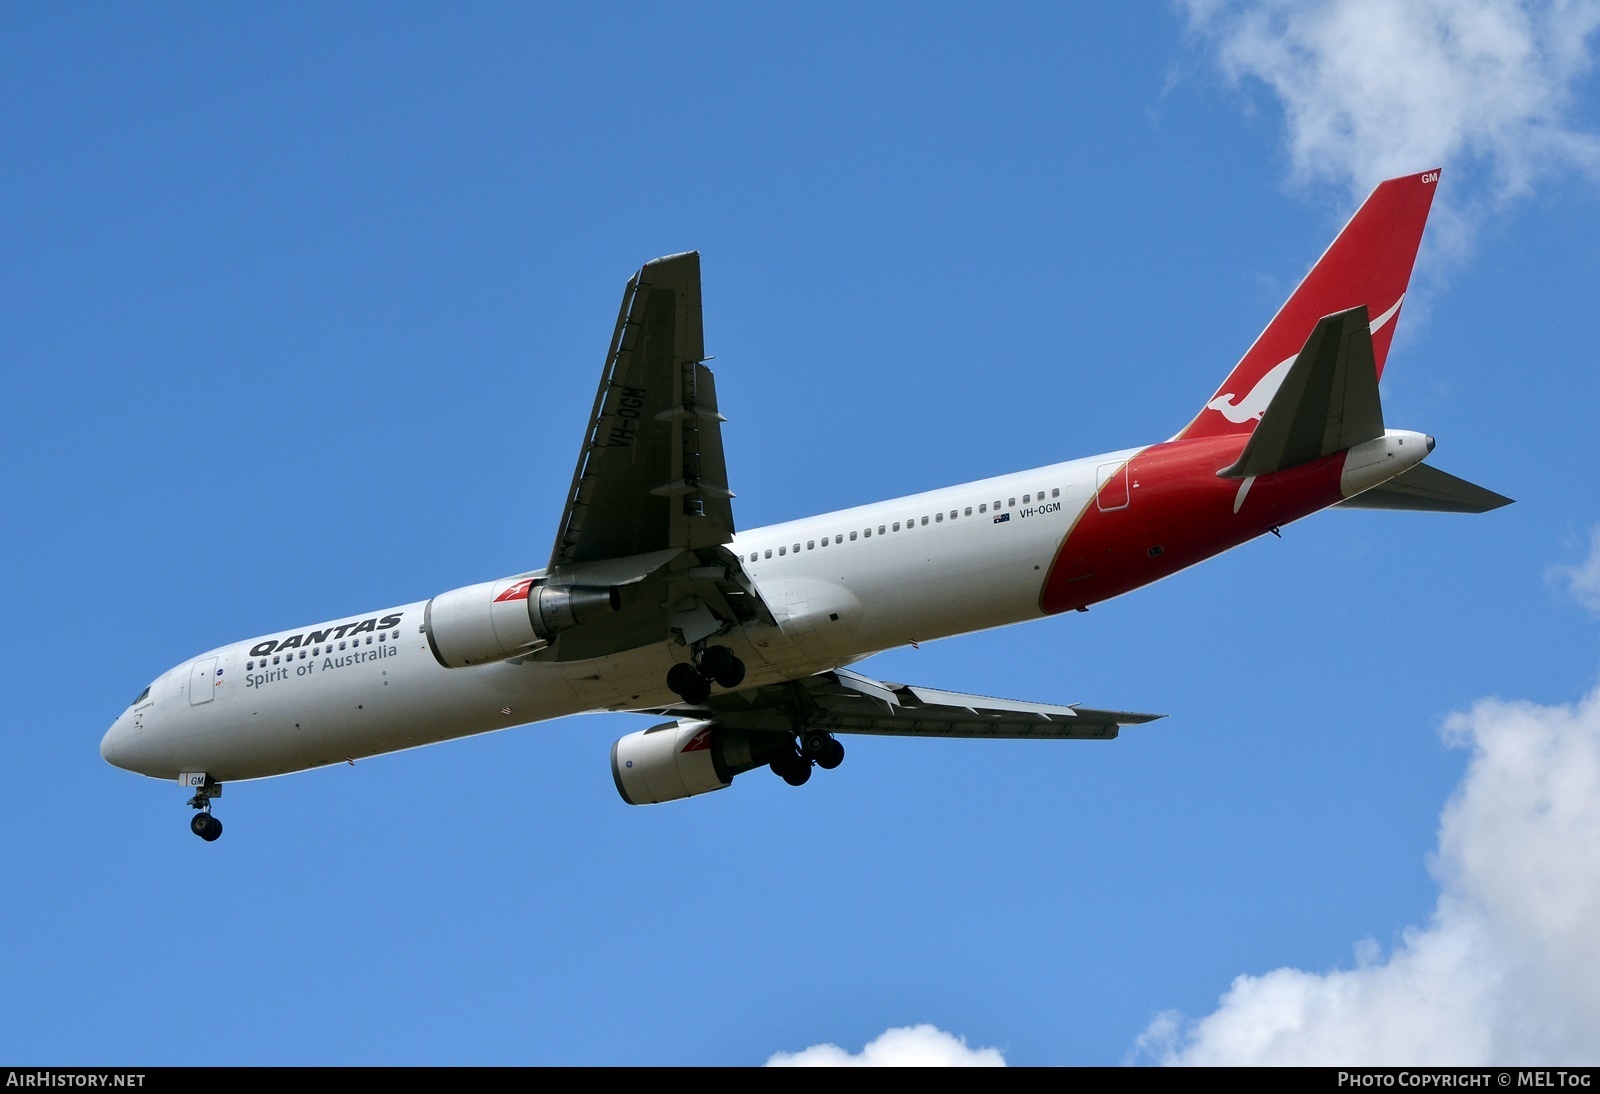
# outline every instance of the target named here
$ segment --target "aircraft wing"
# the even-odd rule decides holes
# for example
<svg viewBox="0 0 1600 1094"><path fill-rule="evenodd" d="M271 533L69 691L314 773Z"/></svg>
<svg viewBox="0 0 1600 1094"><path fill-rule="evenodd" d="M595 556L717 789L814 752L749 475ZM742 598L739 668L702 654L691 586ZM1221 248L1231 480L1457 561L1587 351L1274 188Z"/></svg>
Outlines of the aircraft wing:
<svg viewBox="0 0 1600 1094"><path fill-rule="evenodd" d="M704 363L699 252L689 252L648 261L628 282L550 560L548 581L559 584L617 586L619 611L561 635L549 656L561 661L600 657L679 634L690 642L714 633L728 622L773 619L727 544L735 532L713 375Z"/></svg>
<svg viewBox="0 0 1600 1094"><path fill-rule="evenodd" d="M654 708L647 712L683 718L709 718L720 726L755 731L801 731L819 728L832 732L902 736L1067 739L1114 739L1122 726L1143 724L1164 716L1156 714L1091 709L1075 705L1055 705L960 693L876 680L842 668L797 681L714 696L704 704Z"/></svg>
<svg viewBox="0 0 1600 1094"><path fill-rule="evenodd" d="M628 283L551 557L550 570L674 549L689 550L726 544L733 536L734 527L713 377L704 360L699 252L688 252L647 262Z"/></svg>

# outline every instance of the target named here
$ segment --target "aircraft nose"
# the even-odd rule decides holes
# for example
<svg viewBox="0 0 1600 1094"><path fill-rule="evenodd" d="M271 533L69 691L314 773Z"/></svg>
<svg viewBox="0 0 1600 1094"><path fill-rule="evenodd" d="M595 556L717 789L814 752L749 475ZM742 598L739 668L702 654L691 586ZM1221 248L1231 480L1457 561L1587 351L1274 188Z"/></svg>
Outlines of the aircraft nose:
<svg viewBox="0 0 1600 1094"><path fill-rule="evenodd" d="M114 766L125 769L130 769L130 762L131 729L128 718L125 713L117 719L104 735L100 744L100 753L103 759Z"/></svg>

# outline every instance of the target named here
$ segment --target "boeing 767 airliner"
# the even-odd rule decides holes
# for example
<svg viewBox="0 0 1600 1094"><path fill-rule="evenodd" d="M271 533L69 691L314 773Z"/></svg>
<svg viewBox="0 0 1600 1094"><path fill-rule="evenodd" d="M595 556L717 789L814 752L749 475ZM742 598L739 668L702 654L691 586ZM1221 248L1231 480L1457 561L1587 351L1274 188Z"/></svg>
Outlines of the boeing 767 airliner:
<svg viewBox="0 0 1600 1094"><path fill-rule="evenodd" d="M1380 184L1195 417L1169 440L776 525L736 531L712 371L703 350L699 253L649 261L628 283L550 559L545 567L441 593L429 599L249 639L190 658L149 684L104 735L100 752L110 764L187 787L194 833L211 842L223 828L211 809L224 783L278 775L589 710L635 711L667 719L612 745L611 772L623 800L639 806L725 789L737 775L764 766L795 786L844 759L838 735L1106 739L1155 715L986 697L876 680L845 667L883 649L1075 610L1121 595L1329 506L1483 513L1510 500L1425 465L1434 438L1385 426L1378 388L1440 172L1430 171Z"/></svg>

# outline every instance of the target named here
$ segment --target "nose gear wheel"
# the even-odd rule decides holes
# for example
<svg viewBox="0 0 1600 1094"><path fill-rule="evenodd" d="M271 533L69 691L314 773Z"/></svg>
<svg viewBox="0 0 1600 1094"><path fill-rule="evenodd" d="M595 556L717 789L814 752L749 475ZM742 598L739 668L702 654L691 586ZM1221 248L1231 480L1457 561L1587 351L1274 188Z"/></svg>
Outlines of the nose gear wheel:
<svg viewBox="0 0 1600 1094"><path fill-rule="evenodd" d="M208 812L203 812L193 815L190 826L192 832L207 842L212 842L219 838L222 832L223 826L221 821Z"/></svg>
<svg viewBox="0 0 1600 1094"><path fill-rule="evenodd" d="M207 842L213 842L219 838L223 829L222 822L211 813L211 799L222 796L222 785L206 775L203 784L195 788L195 793L186 803L197 811L191 820L190 827L192 832Z"/></svg>

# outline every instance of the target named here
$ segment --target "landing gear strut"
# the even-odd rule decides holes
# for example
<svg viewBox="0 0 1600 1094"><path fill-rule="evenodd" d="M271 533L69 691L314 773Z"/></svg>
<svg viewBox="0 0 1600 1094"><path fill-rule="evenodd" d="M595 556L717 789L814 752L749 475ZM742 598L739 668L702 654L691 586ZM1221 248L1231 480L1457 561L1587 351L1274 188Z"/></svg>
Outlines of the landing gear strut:
<svg viewBox="0 0 1600 1094"><path fill-rule="evenodd" d="M732 650L724 646L712 646L706 648L701 655L698 669L702 675L715 681L717 685L726 689L735 689L742 683L745 676L745 666Z"/></svg>
<svg viewBox="0 0 1600 1094"><path fill-rule="evenodd" d="M805 733L800 739L801 755L813 761L820 767L826 770L837 768L842 762L844 757L844 747L839 741L824 731L815 730Z"/></svg>
<svg viewBox="0 0 1600 1094"><path fill-rule="evenodd" d="M845 751L843 745L829 733L819 730L810 730L798 736L798 751L792 748L782 750L769 763L770 768L791 786L800 786L809 780L813 765L828 770L836 768L842 763Z"/></svg>
<svg viewBox="0 0 1600 1094"><path fill-rule="evenodd" d="M218 839L222 833L223 827L222 822L211 813L211 800L222 795L222 785L206 775L204 782L195 788L195 795L186 803L198 811L191 820L190 827L192 832L207 842L212 842Z"/></svg>
<svg viewBox="0 0 1600 1094"><path fill-rule="evenodd" d="M812 768L812 761L786 749L771 760L769 766L777 774L789 785L798 787L805 784L810 779Z"/></svg>
<svg viewBox="0 0 1600 1094"><path fill-rule="evenodd" d="M746 671L744 664L727 646L709 646L698 652L694 664L676 663L668 672L666 682L669 689L690 704L703 703L709 697L712 682L725 689L735 689L744 681Z"/></svg>
<svg viewBox="0 0 1600 1094"><path fill-rule="evenodd" d="M669 688L686 702L692 704L702 703L710 696L711 683L700 675L692 665L685 663L675 663L668 672L666 681Z"/></svg>

